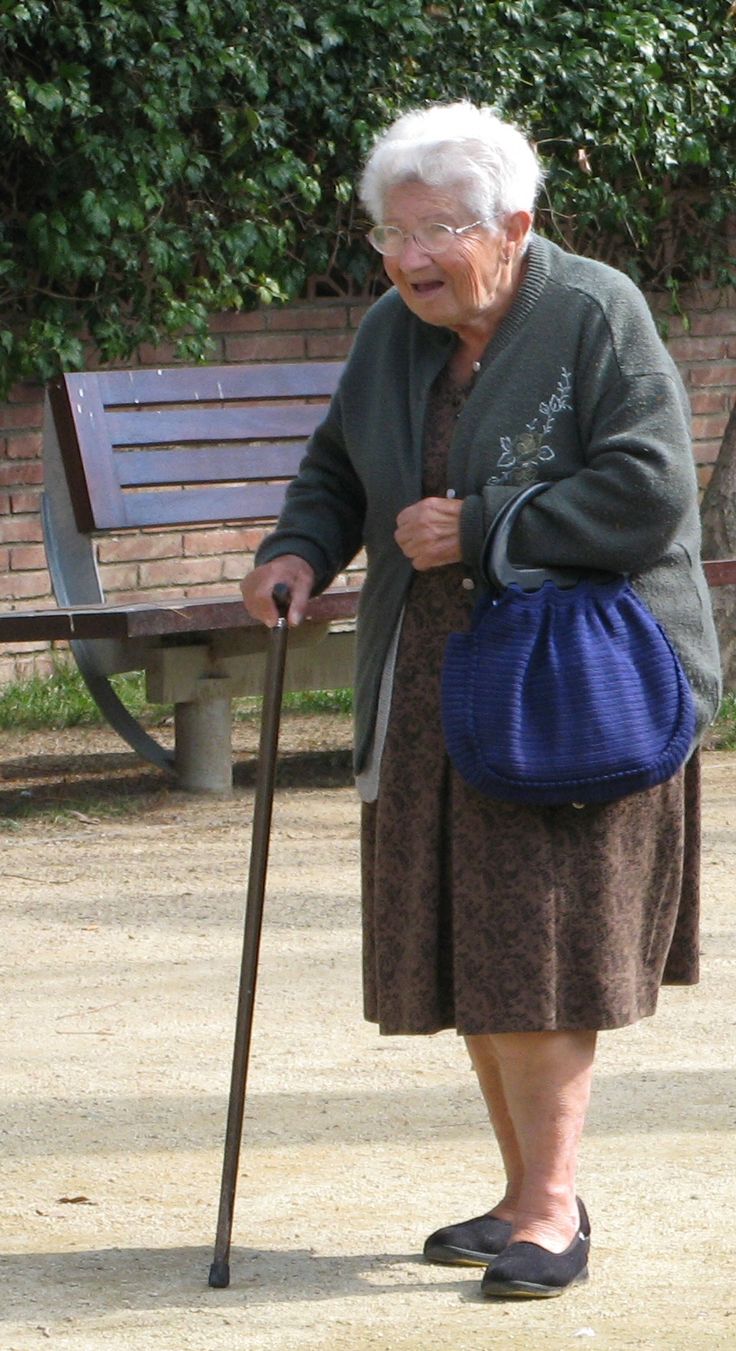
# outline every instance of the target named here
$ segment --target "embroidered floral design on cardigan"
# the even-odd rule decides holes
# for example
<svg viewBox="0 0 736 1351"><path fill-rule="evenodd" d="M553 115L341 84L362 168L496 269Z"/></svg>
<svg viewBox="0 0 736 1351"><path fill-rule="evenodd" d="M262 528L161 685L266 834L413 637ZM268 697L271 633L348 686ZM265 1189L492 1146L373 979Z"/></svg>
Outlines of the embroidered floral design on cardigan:
<svg viewBox="0 0 736 1351"><path fill-rule="evenodd" d="M555 458L556 453L549 443L556 417L561 411L573 409L570 399L572 387L571 372L563 368L555 391L547 401L540 403L537 415L514 440L507 436L500 437L501 451L496 467L501 472L493 475L486 481L490 484L517 484L521 486L536 481L539 467Z"/></svg>

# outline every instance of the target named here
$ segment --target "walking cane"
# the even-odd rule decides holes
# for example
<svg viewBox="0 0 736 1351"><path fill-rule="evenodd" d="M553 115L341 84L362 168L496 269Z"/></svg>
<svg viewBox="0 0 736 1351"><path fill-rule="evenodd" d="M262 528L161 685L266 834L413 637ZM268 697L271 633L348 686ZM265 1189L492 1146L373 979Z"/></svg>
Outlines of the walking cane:
<svg viewBox="0 0 736 1351"><path fill-rule="evenodd" d="M274 588L273 599L279 614L278 622L271 632L266 668L255 791L251 849L232 1069L218 1218L213 1261L209 1273L209 1286L224 1289L230 1282L229 1255L242 1130L264 899L288 630L287 615L291 597L287 585L280 583Z"/></svg>

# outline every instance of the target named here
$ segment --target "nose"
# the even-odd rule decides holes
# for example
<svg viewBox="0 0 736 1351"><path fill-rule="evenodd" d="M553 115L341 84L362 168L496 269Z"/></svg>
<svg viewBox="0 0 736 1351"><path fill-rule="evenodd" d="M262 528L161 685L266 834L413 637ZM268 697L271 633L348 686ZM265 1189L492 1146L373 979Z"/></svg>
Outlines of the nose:
<svg viewBox="0 0 736 1351"><path fill-rule="evenodd" d="M402 267L424 266L426 262L431 256L418 244L413 235L408 234L403 238L402 247L398 255L394 255L400 259Z"/></svg>

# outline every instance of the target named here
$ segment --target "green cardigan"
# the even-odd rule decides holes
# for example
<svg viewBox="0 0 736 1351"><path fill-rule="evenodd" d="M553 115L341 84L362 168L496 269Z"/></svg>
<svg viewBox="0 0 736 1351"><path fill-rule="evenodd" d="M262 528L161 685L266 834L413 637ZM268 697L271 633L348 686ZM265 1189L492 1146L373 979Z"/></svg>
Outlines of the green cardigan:
<svg viewBox="0 0 736 1351"><path fill-rule="evenodd" d="M720 696L719 656L707 587L699 559L700 529L688 403L679 375L661 340L642 295L624 275L604 265L566 253L535 234L530 241L527 272L514 304L487 348L475 383L458 419L448 458L448 484L462 505L460 547L470 575L476 576L485 532L501 505L524 483L550 479L555 486L527 506L514 532L514 557L530 564L579 566L627 573L666 629L681 656L697 701L699 738L716 713ZM359 609L355 698L355 766L360 771L371 744L381 672L411 582L412 568L392 538L398 512L420 499L425 411L431 386L458 341L452 331L423 323L392 289L366 313L327 416L312 438L276 528L257 551L258 565L287 552L303 556L316 571L315 591L323 590L364 545L368 564Z"/></svg>

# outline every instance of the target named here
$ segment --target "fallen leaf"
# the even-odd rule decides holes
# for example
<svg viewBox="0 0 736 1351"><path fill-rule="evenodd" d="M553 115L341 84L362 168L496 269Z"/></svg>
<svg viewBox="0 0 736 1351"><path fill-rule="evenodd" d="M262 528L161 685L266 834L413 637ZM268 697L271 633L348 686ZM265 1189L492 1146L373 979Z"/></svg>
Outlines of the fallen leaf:
<svg viewBox="0 0 736 1351"><path fill-rule="evenodd" d="M75 1195L73 1196L63 1196L57 1200L59 1204L97 1205L97 1203L91 1200L86 1195Z"/></svg>

